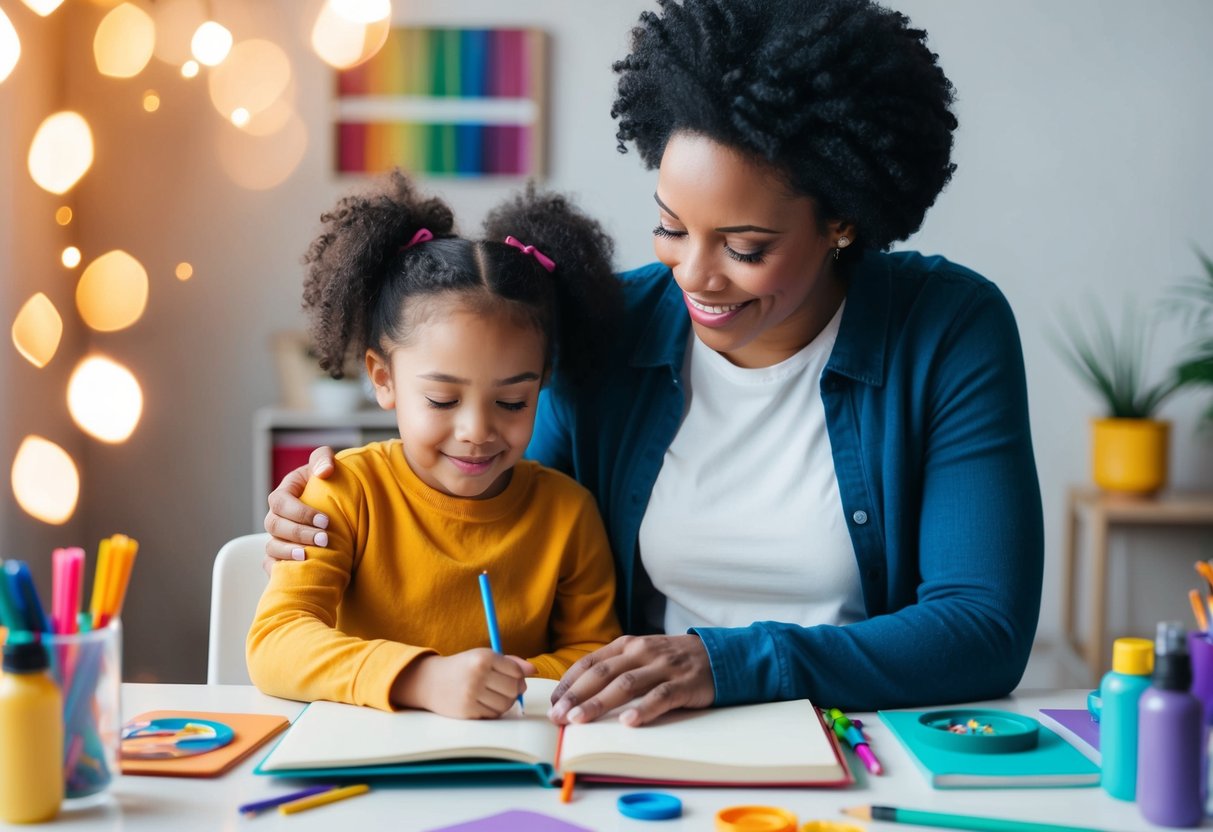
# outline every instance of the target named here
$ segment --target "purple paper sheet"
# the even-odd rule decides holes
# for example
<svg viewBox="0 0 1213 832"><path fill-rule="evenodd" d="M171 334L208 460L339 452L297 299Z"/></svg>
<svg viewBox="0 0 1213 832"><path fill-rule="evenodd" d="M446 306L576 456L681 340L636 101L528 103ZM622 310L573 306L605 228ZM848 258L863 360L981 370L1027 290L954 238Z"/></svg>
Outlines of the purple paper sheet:
<svg viewBox="0 0 1213 832"><path fill-rule="evenodd" d="M576 825L548 815L524 810L514 810L454 825L431 830L428 832L594 832L588 828Z"/></svg>

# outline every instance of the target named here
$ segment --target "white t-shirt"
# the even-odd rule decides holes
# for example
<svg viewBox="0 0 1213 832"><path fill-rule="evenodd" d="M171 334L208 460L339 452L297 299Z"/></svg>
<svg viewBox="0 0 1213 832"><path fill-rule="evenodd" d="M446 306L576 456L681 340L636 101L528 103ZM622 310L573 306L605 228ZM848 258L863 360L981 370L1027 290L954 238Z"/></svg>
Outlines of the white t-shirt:
<svg viewBox="0 0 1213 832"><path fill-rule="evenodd" d="M834 345L843 308L807 347L775 366L753 369L737 367L694 337L683 368L688 398L684 420L665 456L640 528L638 551L655 588L666 597L665 632L679 635L692 626L738 627L765 620L811 625L852 623L865 617L858 569L841 502L819 387L821 375Z"/></svg>

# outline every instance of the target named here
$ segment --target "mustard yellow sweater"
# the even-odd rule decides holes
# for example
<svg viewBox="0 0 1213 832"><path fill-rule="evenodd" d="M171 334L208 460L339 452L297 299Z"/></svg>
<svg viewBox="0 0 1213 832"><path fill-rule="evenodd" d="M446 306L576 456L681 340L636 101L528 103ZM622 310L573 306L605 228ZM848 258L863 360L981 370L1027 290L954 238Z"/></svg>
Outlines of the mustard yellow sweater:
<svg viewBox="0 0 1213 832"><path fill-rule="evenodd" d="M247 659L251 680L266 694L308 701L322 699L390 709L389 690L402 670L421 655L448 654L490 645L477 577L483 569L490 573L503 651L529 659L544 678L559 678L573 662L621 634L613 608L615 586L613 564L603 524L590 493L567 476L526 459L518 463L504 492L485 500L449 497L425 485L409 468L398 440L340 452L331 478L310 480L302 500L330 517L328 548L308 547L304 562L282 561L274 565L247 639Z"/></svg>

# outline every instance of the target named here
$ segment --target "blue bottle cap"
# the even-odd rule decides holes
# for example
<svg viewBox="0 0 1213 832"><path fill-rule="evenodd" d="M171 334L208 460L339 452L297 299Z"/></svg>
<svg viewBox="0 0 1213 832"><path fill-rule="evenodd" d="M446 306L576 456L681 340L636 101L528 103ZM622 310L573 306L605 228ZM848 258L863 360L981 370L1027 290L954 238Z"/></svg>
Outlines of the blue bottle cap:
<svg viewBox="0 0 1213 832"><path fill-rule="evenodd" d="M618 810L623 816L644 820L662 820L676 818L682 815L682 802L677 798L668 794L656 792L638 792L623 795L618 798L617 805Z"/></svg>

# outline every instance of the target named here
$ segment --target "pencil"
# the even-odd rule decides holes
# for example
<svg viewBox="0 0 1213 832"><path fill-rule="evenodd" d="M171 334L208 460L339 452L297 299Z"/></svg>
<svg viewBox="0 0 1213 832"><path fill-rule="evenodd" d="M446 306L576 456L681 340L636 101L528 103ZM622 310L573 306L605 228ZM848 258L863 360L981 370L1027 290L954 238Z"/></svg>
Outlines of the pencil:
<svg viewBox="0 0 1213 832"><path fill-rule="evenodd" d="M286 803L277 806L281 814L291 814L303 811L359 795L369 791L369 784L358 784L345 787L333 789Z"/></svg>
<svg viewBox="0 0 1213 832"><path fill-rule="evenodd" d="M318 785L301 790L245 804L238 807L238 811L243 814L253 814L288 803L298 801L304 798L336 789L335 785Z"/></svg>
<svg viewBox="0 0 1213 832"><path fill-rule="evenodd" d="M497 653L502 654L503 652L493 598L487 569L479 574L479 582L485 613L491 649ZM520 693L516 700L524 710L524 702L523 697Z"/></svg>
<svg viewBox="0 0 1213 832"><path fill-rule="evenodd" d="M855 818L932 827L971 830L975 832L1100 832L1092 828L973 816L903 809L883 806L861 806L843 809L841 813Z"/></svg>
<svg viewBox="0 0 1213 832"><path fill-rule="evenodd" d="M1213 588L1213 567L1206 561L1201 560L1195 562L1195 567L1198 572L1206 581L1212 590Z"/></svg>
<svg viewBox="0 0 1213 832"><path fill-rule="evenodd" d="M561 803L567 803L571 802L573 792L575 783L575 774L571 772L564 774L560 797Z"/></svg>
<svg viewBox="0 0 1213 832"><path fill-rule="evenodd" d="M1204 607L1204 603L1198 590L1193 589L1188 592L1189 599L1196 621L1198 628L1202 631L1208 632L1208 622Z"/></svg>

